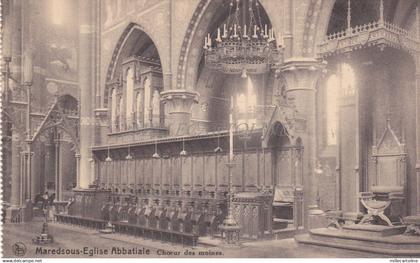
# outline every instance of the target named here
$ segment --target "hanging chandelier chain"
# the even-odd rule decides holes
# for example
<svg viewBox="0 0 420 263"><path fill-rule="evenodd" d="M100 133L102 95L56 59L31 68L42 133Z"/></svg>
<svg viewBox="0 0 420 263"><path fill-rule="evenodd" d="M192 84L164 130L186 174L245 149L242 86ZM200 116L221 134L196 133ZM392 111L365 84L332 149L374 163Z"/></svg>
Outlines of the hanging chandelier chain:
<svg viewBox="0 0 420 263"><path fill-rule="evenodd" d="M248 0L232 0L229 5L229 16L226 20L215 32L209 32L205 38L204 48L205 52L205 60L206 66L226 74L242 74L241 77L246 77L247 73L258 74L266 73L270 70L272 65L279 64L282 60L282 43L275 43L274 30L261 15L260 5L258 1ZM242 6L242 14L239 12ZM281 39L281 33L279 33L279 39ZM213 36L216 32L216 37Z"/></svg>
<svg viewBox="0 0 420 263"><path fill-rule="evenodd" d="M261 16L260 11L260 6L257 0L256 5L256 6L259 22L259 26L262 30L263 26L262 20Z"/></svg>

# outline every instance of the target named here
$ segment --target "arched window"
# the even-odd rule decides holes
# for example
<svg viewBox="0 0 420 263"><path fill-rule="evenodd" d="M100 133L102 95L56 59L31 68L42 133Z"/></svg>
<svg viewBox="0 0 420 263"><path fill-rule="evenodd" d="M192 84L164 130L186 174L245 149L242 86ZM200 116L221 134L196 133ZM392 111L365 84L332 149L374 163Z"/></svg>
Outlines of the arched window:
<svg viewBox="0 0 420 263"><path fill-rule="evenodd" d="M137 127L139 128L143 126L143 108L142 97L142 93L140 92L137 93L136 102L136 117Z"/></svg>
<svg viewBox="0 0 420 263"><path fill-rule="evenodd" d="M339 91L339 81L336 74L334 74L329 77L327 81L326 92L326 127L327 141L327 145L336 145L337 143L337 102Z"/></svg>
<svg viewBox="0 0 420 263"><path fill-rule="evenodd" d="M245 123L247 123L249 129L253 128L256 123L255 112L255 108L257 105L257 98L251 78L248 76L246 83L246 94L242 93L237 97L238 117L238 127L241 127L241 129L245 129L246 125L239 125Z"/></svg>
<svg viewBox="0 0 420 263"><path fill-rule="evenodd" d="M117 111L117 104L116 89L113 89L111 95L111 131L115 131L117 122L116 123Z"/></svg>
<svg viewBox="0 0 420 263"><path fill-rule="evenodd" d="M132 68L127 69L126 80L126 123L127 129L128 129L132 128L133 124L133 115L134 110L133 106L134 94L134 72Z"/></svg>
<svg viewBox="0 0 420 263"><path fill-rule="evenodd" d="M121 96L119 99L119 122L120 130L125 130L125 126L124 111L124 106L123 99Z"/></svg>
<svg viewBox="0 0 420 263"><path fill-rule="evenodd" d="M158 90L154 90L153 94L152 103L152 109L153 121L153 125L156 127L158 127L160 123L160 95Z"/></svg>
<svg viewBox="0 0 420 263"><path fill-rule="evenodd" d="M146 78L144 82L144 112L145 118L148 122L152 117L151 115L150 117L151 111L151 86L150 79L148 78Z"/></svg>
<svg viewBox="0 0 420 263"><path fill-rule="evenodd" d="M340 83L341 89L343 96L351 96L355 94L355 76L353 68L348 64L343 63L345 64L340 64L340 78L341 76Z"/></svg>
<svg viewBox="0 0 420 263"><path fill-rule="evenodd" d="M337 144L338 104L338 98L341 96L345 97L348 96L354 96L356 88L355 76L354 71L349 64L342 63L338 65L337 70L338 74L330 75L326 83L326 129L327 145L335 145Z"/></svg>

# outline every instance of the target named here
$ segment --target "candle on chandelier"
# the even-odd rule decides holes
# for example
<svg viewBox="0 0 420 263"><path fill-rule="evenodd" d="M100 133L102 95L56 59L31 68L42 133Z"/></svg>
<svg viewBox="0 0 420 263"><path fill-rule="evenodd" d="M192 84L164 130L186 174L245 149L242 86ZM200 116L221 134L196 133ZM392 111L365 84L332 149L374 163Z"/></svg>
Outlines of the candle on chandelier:
<svg viewBox="0 0 420 263"><path fill-rule="evenodd" d="M212 44L212 40L210 34L208 34L208 45L210 48Z"/></svg>
<svg viewBox="0 0 420 263"><path fill-rule="evenodd" d="M26 50L24 54L24 61L23 74L24 82L28 84L31 84L33 79L33 62L32 53L30 50Z"/></svg>
<svg viewBox="0 0 420 263"><path fill-rule="evenodd" d="M205 40L204 47L202 48L207 49L207 45L208 41L207 37L205 37Z"/></svg>
<svg viewBox="0 0 420 263"><path fill-rule="evenodd" d="M255 38L257 38L257 27L258 26L254 25L254 33L252 37Z"/></svg>
<svg viewBox="0 0 420 263"><path fill-rule="evenodd" d="M247 26L245 23L244 28L244 33L243 37L246 38L247 38Z"/></svg>
<svg viewBox="0 0 420 263"><path fill-rule="evenodd" d="M282 47L283 45L284 47L284 42L283 37L281 32L279 32L278 35L278 45Z"/></svg>
<svg viewBox="0 0 420 263"><path fill-rule="evenodd" d="M227 36L227 27L225 23L224 26L223 38L226 38Z"/></svg>
<svg viewBox="0 0 420 263"><path fill-rule="evenodd" d="M219 27L217 30L217 36L216 40L217 42L221 42L222 41L221 36L221 32Z"/></svg>
<svg viewBox="0 0 420 263"><path fill-rule="evenodd" d="M238 25L234 24L234 35L232 36L237 37L237 26Z"/></svg>
<svg viewBox="0 0 420 263"><path fill-rule="evenodd" d="M267 38L268 37L267 32L268 32L267 29L267 24L265 24L264 31L264 37Z"/></svg>

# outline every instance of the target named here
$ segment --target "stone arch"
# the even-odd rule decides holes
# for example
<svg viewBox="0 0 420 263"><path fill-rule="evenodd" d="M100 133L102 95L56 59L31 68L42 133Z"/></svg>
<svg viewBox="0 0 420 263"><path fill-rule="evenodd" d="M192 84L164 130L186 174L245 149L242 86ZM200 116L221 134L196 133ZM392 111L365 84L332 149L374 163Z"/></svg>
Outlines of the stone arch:
<svg viewBox="0 0 420 263"><path fill-rule="evenodd" d="M194 12L188 27L181 47L181 51L177 69L176 84L176 89L195 90L194 86L198 76L198 71L203 51L202 48L205 35L212 24L212 19L215 13L220 12L219 6L223 3L224 0L200 0L199 4ZM265 11L263 1L260 1L261 8ZM270 21L272 20L267 14Z"/></svg>
<svg viewBox="0 0 420 263"><path fill-rule="evenodd" d="M130 23L125 29L121 35L113 51L112 55L111 60L107 69L104 93L104 103L105 107L108 105L109 93L111 89L110 87L110 83L119 79L121 77L118 75L121 65L122 61L126 58L137 53L142 46L138 44L143 42L144 47L147 47L147 45L152 45L154 49L151 51L152 55L152 59L157 61L161 64L160 53L156 44L157 43L151 34L149 34L145 28L138 24L134 23Z"/></svg>

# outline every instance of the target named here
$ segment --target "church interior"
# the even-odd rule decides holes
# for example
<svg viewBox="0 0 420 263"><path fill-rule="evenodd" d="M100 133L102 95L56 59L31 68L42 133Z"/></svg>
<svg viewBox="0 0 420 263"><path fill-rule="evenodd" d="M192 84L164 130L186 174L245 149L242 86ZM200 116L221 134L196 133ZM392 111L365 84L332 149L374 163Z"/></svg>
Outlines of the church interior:
<svg viewBox="0 0 420 263"><path fill-rule="evenodd" d="M298 244L366 252L381 256L420 256L420 3L416 0L59 0L2 0L1 4L2 62L2 220L5 225L23 225L45 216L45 225L61 225L129 235L157 240L196 247L210 239L222 247L292 238ZM39 242L48 242L47 227L43 227Z"/></svg>

